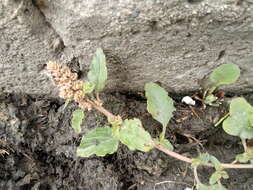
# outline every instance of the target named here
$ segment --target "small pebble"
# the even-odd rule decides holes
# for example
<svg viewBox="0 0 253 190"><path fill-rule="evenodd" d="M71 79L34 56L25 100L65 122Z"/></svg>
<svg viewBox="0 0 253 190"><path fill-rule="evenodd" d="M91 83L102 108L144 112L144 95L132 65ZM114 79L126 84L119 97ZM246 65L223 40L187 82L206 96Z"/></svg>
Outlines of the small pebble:
<svg viewBox="0 0 253 190"><path fill-rule="evenodd" d="M189 105L193 105L194 106L196 102L189 96L184 96L186 97L182 97L184 98L180 101L182 102Z"/></svg>

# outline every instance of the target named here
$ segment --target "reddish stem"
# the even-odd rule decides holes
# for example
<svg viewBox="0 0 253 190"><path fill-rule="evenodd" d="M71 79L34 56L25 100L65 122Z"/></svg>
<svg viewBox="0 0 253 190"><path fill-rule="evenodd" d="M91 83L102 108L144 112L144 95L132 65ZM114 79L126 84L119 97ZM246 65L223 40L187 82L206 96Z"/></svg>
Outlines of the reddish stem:
<svg viewBox="0 0 253 190"><path fill-rule="evenodd" d="M191 164L193 160L180 154L172 151L159 144L158 143L155 147L166 154L177 159ZM107 110L103 107L99 105L98 105L92 101L88 100L87 100L93 107L95 109L102 113L109 119L113 120L117 119L117 116L114 115ZM246 169L253 168L253 165L249 164L231 164L221 163L221 165L223 168ZM209 167L214 167L214 165L209 163L205 163L207 164L201 164L201 165Z"/></svg>

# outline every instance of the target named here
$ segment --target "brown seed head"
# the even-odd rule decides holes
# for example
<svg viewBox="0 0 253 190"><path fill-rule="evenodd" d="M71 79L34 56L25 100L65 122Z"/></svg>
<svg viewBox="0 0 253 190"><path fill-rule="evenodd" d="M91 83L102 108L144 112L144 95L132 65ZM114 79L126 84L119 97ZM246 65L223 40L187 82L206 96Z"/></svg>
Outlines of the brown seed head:
<svg viewBox="0 0 253 190"><path fill-rule="evenodd" d="M64 99L72 99L74 95L74 91L73 91L69 89L67 89L61 88L60 91L59 96Z"/></svg>
<svg viewBox="0 0 253 190"><path fill-rule="evenodd" d="M82 102L79 102L79 107L85 110L91 111L90 110L92 109L92 105L84 101L80 101Z"/></svg>
<svg viewBox="0 0 253 190"><path fill-rule="evenodd" d="M83 81L79 80L75 81L74 80L72 87L73 90L82 90L84 82L83 84Z"/></svg>
<svg viewBox="0 0 253 190"><path fill-rule="evenodd" d="M72 80L77 80L78 76L77 73L70 73L72 74L68 77Z"/></svg>
<svg viewBox="0 0 253 190"><path fill-rule="evenodd" d="M66 75L70 75L72 73L70 69L66 66L63 66L60 71L62 75L63 74Z"/></svg>
<svg viewBox="0 0 253 190"><path fill-rule="evenodd" d="M60 63L50 61L50 62L47 63L47 70L50 72L60 71L61 67L62 67Z"/></svg>
<svg viewBox="0 0 253 190"><path fill-rule="evenodd" d="M74 95L74 100L77 102L81 102L82 101L84 97L84 92L83 94L82 90L79 90L75 92Z"/></svg>

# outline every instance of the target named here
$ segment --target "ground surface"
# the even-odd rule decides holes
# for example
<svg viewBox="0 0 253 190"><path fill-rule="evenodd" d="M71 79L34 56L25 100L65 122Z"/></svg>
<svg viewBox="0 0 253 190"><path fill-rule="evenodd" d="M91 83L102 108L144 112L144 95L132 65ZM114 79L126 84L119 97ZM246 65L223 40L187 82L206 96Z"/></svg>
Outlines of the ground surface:
<svg viewBox="0 0 253 190"><path fill-rule="evenodd" d="M70 126L69 118L76 106L73 102L63 112L63 102L56 99L46 99L42 97L17 94L10 94L1 96L0 111L0 148L8 151L9 155L5 154L0 157L0 189L11 190L54 190L58 189L69 190L154 190L182 190L194 184L192 172L189 165L174 159L157 150L153 150L147 153L129 151L125 146L121 145L117 153L104 157L79 158L74 154L81 138L75 134ZM196 155L198 151L207 151L224 162L231 162L236 154L242 152L242 148L237 138L231 137L223 133L221 129L215 129L211 124L224 114L225 107L215 108L210 108L203 112L196 110L201 119L191 114L189 107L176 102L177 108L166 135L172 142L176 151L191 157ZM101 96L105 98L105 107L117 114L121 114L125 118L139 117L148 131L154 136L158 134L161 128L159 124L150 117L146 111L146 104L142 95L113 93ZM232 190L248 190L253 189L253 170L228 170L231 179L222 182ZM99 114L91 112L87 116L82 128L84 133L96 126L105 125L105 118ZM207 181L213 170L205 168L199 168L199 176L203 182ZM203 142L204 148L191 141L184 135L192 135ZM174 100L180 100L175 95Z"/></svg>

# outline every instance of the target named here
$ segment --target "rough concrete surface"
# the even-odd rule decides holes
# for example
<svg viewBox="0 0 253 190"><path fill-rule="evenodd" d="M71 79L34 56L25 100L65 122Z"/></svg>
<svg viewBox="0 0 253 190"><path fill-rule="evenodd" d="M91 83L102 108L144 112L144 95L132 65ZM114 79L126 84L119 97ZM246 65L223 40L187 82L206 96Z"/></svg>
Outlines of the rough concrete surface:
<svg viewBox="0 0 253 190"><path fill-rule="evenodd" d="M77 70L81 70L84 78L93 54L97 47L102 47L106 53L108 61L109 73L108 89L124 91L142 91L145 83L149 81L158 81L171 92L186 92L199 88L197 81L202 78L218 65L224 63L234 63L240 66L242 73L240 80L235 84L226 88L239 93L252 91L253 83L253 4L251 0L238 1L234 0L147 0L91 0L87 1L79 0L24 0L21 7L22 0L1 0L0 5L0 86L3 92L22 92L30 94L42 94L53 95L55 91L52 84L44 70L45 63L50 60L57 60L69 64L77 65Z"/></svg>

